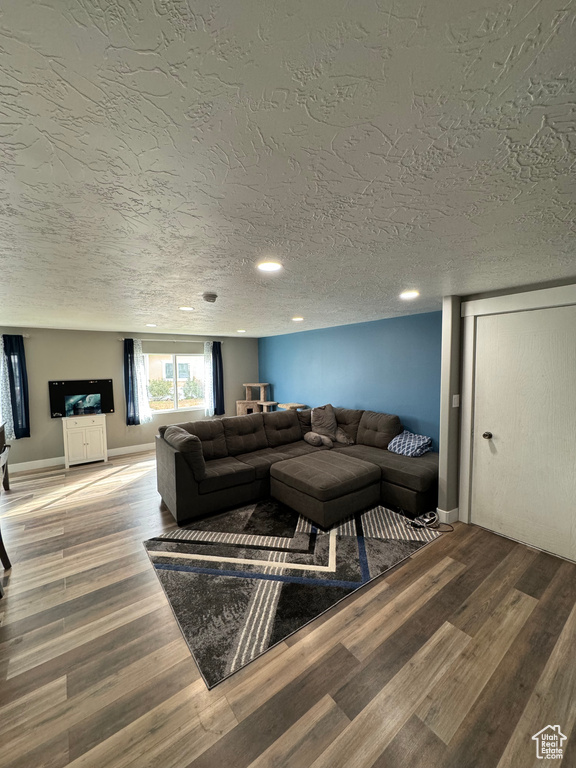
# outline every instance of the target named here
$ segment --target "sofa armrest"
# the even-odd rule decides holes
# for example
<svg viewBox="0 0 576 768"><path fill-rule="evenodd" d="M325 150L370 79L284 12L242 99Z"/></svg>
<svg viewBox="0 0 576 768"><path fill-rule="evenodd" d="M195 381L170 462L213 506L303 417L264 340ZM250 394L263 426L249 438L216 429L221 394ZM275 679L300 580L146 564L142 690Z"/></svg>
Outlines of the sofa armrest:
<svg viewBox="0 0 576 768"><path fill-rule="evenodd" d="M190 467L194 475L195 480L199 482L205 479L207 475L206 470L206 465L203 453L202 442L196 435L191 434L184 429L176 425L172 425L167 428L164 433L163 438L168 444L183 455L186 462Z"/></svg>
<svg viewBox="0 0 576 768"><path fill-rule="evenodd" d="M157 487L163 501L178 523L193 517L191 511L199 502L199 495L198 484L191 468L185 459L185 455L167 443L163 437L156 436L157 481Z"/></svg>

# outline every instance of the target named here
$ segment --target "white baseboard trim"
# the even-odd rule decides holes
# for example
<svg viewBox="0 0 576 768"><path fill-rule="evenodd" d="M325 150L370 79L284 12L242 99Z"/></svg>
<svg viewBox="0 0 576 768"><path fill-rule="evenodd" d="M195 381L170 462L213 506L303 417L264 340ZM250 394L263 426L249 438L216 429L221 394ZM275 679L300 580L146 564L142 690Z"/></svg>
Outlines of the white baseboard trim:
<svg viewBox="0 0 576 768"><path fill-rule="evenodd" d="M54 457L46 459L17 463L13 463L9 462L8 467L10 474L16 473L59 466L64 467L65 461L64 455L59 457Z"/></svg>
<svg viewBox="0 0 576 768"><path fill-rule="evenodd" d="M437 512L439 517L439 521L443 523L452 523L458 521L459 517L459 508L455 508L448 511L437 508Z"/></svg>
<svg viewBox="0 0 576 768"><path fill-rule="evenodd" d="M65 456L59 456L46 459L10 464L9 465L9 471L11 474L61 466L64 467L65 463ZM115 457L135 453L139 453L149 451L154 449L155 443L147 443L111 449L108 450L108 457ZM85 466L83 465L73 465L76 466Z"/></svg>
<svg viewBox="0 0 576 768"><path fill-rule="evenodd" d="M154 442L151 443L134 445L111 449L108 449L108 456L119 456L128 454L145 452L147 451L154 450L155 446Z"/></svg>

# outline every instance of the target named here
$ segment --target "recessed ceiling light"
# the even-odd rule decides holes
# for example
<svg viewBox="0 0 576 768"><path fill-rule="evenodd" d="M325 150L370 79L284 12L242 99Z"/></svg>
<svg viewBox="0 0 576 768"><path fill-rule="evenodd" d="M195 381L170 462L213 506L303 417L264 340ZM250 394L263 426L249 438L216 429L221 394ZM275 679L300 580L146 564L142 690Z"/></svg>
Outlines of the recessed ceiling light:
<svg viewBox="0 0 576 768"><path fill-rule="evenodd" d="M408 290L406 291L405 291L400 294L400 298L403 299L407 300L416 298L420 295L418 290Z"/></svg>
<svg viewBox="0 0 576 768"><path fill-rule="evenodd" d="M262 271L269 272L273 272L282 269L282 265L277 262L273 262L263 262L258 264L258 268Z"/></svg>
<svg viewBox="0 0 576 768"><path fill-rule="evenodd" d="M178 308L180 309L178 310L190 312L188 311L194 311L194 308L192 307L182 306Z"/></svg>
<svg viewBox="0 0 576 768"><path fill-rule="evenodd" d="M146 327L157 327L157 325L156 324L148 323L147 322Z"/></svg>
<svg viewBox="0 0 576 768"><path fill-rule="evenodd" d="M300 322L304 320L304 318L299 316L297 316L292 318L292 320L295 322Z"/></svg>
<svg viewBox="0 0 576 768"><path fill-rule="evenodd" d="M240 329L236 331L238 332L236 333L246 333L246 330Z"/></svg>

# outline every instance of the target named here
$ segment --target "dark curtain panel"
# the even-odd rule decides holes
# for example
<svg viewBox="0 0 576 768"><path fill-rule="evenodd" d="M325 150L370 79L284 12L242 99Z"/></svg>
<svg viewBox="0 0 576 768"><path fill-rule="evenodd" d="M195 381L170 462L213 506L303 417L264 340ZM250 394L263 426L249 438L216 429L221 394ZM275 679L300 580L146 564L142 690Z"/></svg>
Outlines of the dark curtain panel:
<svg viewBox="0 0 576 768"><path fill-rule="evenodd" d="M136 377L134 353L134 340L126 338L124 341L124 379L126 407L126 425L139 425L140 421L138 415L136 405Z"/></svg>
<svg viewBox="0 0 576 768"><path fill-rule="evenodd" d="M14 429L16 439L30 437L29 408L29 397L27 373L23 337L19 335L3 335L4 348L7 364Z"/></svg>
<svg viewBox="0 0 576 768"><path fill-rule="evenodd" d="M214 411L215 415L223 415L225 412L224 397L224 389L223 370L221 346L221 342L213 342L212 355L213 379Z"/></svg>

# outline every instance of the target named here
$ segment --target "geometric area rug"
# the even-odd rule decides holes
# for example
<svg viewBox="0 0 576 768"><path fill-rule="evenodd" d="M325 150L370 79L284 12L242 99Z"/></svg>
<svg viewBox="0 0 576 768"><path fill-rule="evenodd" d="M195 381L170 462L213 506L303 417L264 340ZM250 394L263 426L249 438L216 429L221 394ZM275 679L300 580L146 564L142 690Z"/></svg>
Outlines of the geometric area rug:
<svg viewBox="0 0 576 768"><path fill-rule="evenodd" d="M407 527L402 516L381 506L359 513L324 531L287 506L273 499L267 499L200 520L148 540L144 544L182 632L207 686L211 688L323 613L341 600L408 557L441 534L429 529Z"/></svg>

